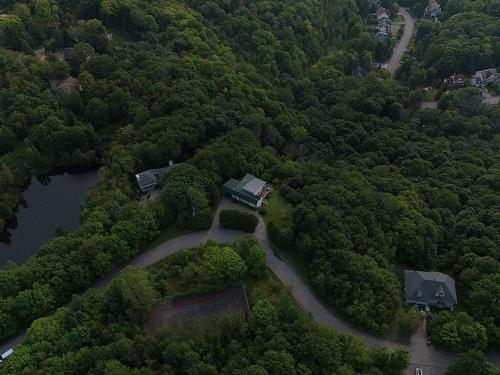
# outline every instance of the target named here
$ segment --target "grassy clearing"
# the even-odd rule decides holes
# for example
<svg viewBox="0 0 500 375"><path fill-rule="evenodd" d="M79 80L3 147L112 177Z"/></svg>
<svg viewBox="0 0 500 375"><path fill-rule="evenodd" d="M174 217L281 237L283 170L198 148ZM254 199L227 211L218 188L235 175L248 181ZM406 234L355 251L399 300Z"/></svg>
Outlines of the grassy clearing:
<svg viewBox="0 0 500 375"><path fill-rule="evenodd" d="M399 15L397 15L393 18L392 23L405 23L405 20L403 16L398 14Z"/></svg>
<svg viewBox="0 0 500 375"><path fill-rule="evenodd" d="M435 101L438 93L438 89L432 88L433 89L424 92L424 101Z"/></svg>
<svg viewBox="0 0 500 375"><path fill-rule="evenodd" d="M266 223L272 221L280 227L284 227L291 221L293 210L292 204L287 203L277 190L274 190L272 195L270 199L268 200L268 204L265 209L265 214L264 216Z"/></svg>

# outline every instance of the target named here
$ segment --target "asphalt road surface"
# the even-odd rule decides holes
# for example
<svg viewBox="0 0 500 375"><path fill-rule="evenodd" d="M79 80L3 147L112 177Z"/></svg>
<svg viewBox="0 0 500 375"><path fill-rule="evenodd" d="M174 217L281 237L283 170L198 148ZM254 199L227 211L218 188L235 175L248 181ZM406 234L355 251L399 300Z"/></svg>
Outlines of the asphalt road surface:
<svg viewBox="0 0 500 375"><path fill-rule="evenodd" d="M409 345L403 345L396 342L375 337L357 328L346 322L320 302L290 264L281 256L277 256L269 241L263 219L259 215L259 223L254 234L266 252L268 266L291 291L298 304L311 314L312 318L319 323L334 327L339 333L356 335L364 338L368 345L380 345L393 349L399 348L409 351L411 358L411 364L406 374L415 374L415 368L419 367L424 370L424 374L441 375L449 365L456 358L457 354L439 350L427 344L424 325L412 338ZM93 287L98 288L103 288L122 270L130 265L141 268L147 267L181 250L196 247L210 240L215 240L221 243L231 243L246 234L242 232L221 228L218 222L218 213L221 209L230 208L236 208L246 211L251 211L227 199L223 199L217 210L216 218L208 230L184 235L164 242L138 256L128 263L117 268L96 283ZM23 331L17 336L0 346L0 353L10 348L14 348L23 342L27 331ZM500 364L500 353L491 353L487 358L498 365Z"/></svg>
<svg viewBox="0 0 500 375"><path fill-rule="evenodd" d="M400 8L398 13L404 17L405 21L405 27L404 32L398 44L395 48L391 57L387 65L387 70L392 74L394 73L399 65L403 55L406 50L411 39L414 31L414 26L415 22L411 15L403 8Z"/></svg>

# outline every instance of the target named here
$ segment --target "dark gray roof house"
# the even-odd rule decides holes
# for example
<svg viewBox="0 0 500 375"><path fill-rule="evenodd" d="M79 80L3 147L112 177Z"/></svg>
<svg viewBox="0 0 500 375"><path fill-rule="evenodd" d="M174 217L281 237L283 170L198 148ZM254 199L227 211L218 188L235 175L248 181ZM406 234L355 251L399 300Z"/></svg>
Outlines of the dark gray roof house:
<svg viewBox="0 0 500 375"><path fill-rule="evenodd" d="M492 83L499 83L500 81L500 74L499 76L495 68L488 68L490 69L485 69L480 71L476 71L476 73L472 76L471 81L471 85L475 87L485 87L487 84Z"/></svg>
<svg viewBox="0 0 500 375"><path fill-rule="evenodd" d="M457 302L457 298L454 280L448 275L438 272L429 272L405 270L405 284L406 304L415 304L422 307L427 307L434 306L452 309Z"/></svg>
<svg viewBox="0 0 500 375"><path fill-rule="evenodd" d="M383 7L379 7L376 12L377 19L379 22L383 19L389 19L390 17L389 11L385 8Z"/></svg>
<svg viewBox="0 0 500 375"><path fill-rule="evenodd" d="M139 173L135 175L139 189L144 193L150 192L156 189L160 182L162 176L170 172L170 171L173 166L173 162L169 160L169 165L165 167L156 169L150 169Z"/></svg>
<svg viewBox="0 0 500 375"><path fill-rule="evenodd" d="M71 76L63 80L58 84L57 88L68 93L73 92L82 91L82 88L77 78Z"/></svg>

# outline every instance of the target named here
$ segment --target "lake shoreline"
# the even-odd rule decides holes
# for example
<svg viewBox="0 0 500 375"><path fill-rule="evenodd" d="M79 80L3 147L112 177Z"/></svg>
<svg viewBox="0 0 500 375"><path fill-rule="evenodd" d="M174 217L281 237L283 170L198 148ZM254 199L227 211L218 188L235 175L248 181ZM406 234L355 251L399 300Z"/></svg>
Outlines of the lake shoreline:
<svg viewBox="0 0 500 375"><path fill-rule="evenodd" d="M5 266L9 260L20 264L24 263L31 255L36 253L41 245L55 235L55 228L59 226L68 231L77 230L79 223L80 209L87 191L96 183L99 169L94 164L92 168L86 167L61 170L55 170L50 173L32 177L28 182L16 207L14 216L6 222L4 230L0 234L0 267Z"/></svg>

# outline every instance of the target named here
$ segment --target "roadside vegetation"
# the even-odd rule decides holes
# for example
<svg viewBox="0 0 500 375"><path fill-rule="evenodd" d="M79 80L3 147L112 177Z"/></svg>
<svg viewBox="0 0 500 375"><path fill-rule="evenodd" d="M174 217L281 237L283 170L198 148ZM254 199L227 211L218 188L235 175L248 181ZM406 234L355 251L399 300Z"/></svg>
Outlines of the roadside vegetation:
<svg viewBox="0 0 500 375"><path fill-rule="evenodd" d="M266 268L264 251L253 237L246 237L232 246L210 243L200 248L183 251L146 270L127 268L104 290L90 290L82 296L75 297L69 306L58 310L54 315L37 320L30 329L25 343L0 369L0 374L30 374L38 372L76 375L93 373L98 374L236 374L240 375L271 374L327 374L331 373L397 375L408 365L408 354L400 351L391 352L382 348L367 348L361 339L338 335L333 329L313 323L300 308L295 305L291 296ZM192 323L189 330L175 325L166 328L155 337L147 333L144 325L148 310L165 296L184 295L222 288L241 279L246 286L251 312L251 321L246 321L241 314L230 313Z"/></svg>
<svg viewBox="0 0 500 375"><path fill-rule="evenodd" d="M254 214L243 212L239 210L235 209L227 209L221 211L219 215L220 225L225 228L232 229L237 229L245 231L250 233L254 232L256 227L258 223L258 218Z"/></svg>

